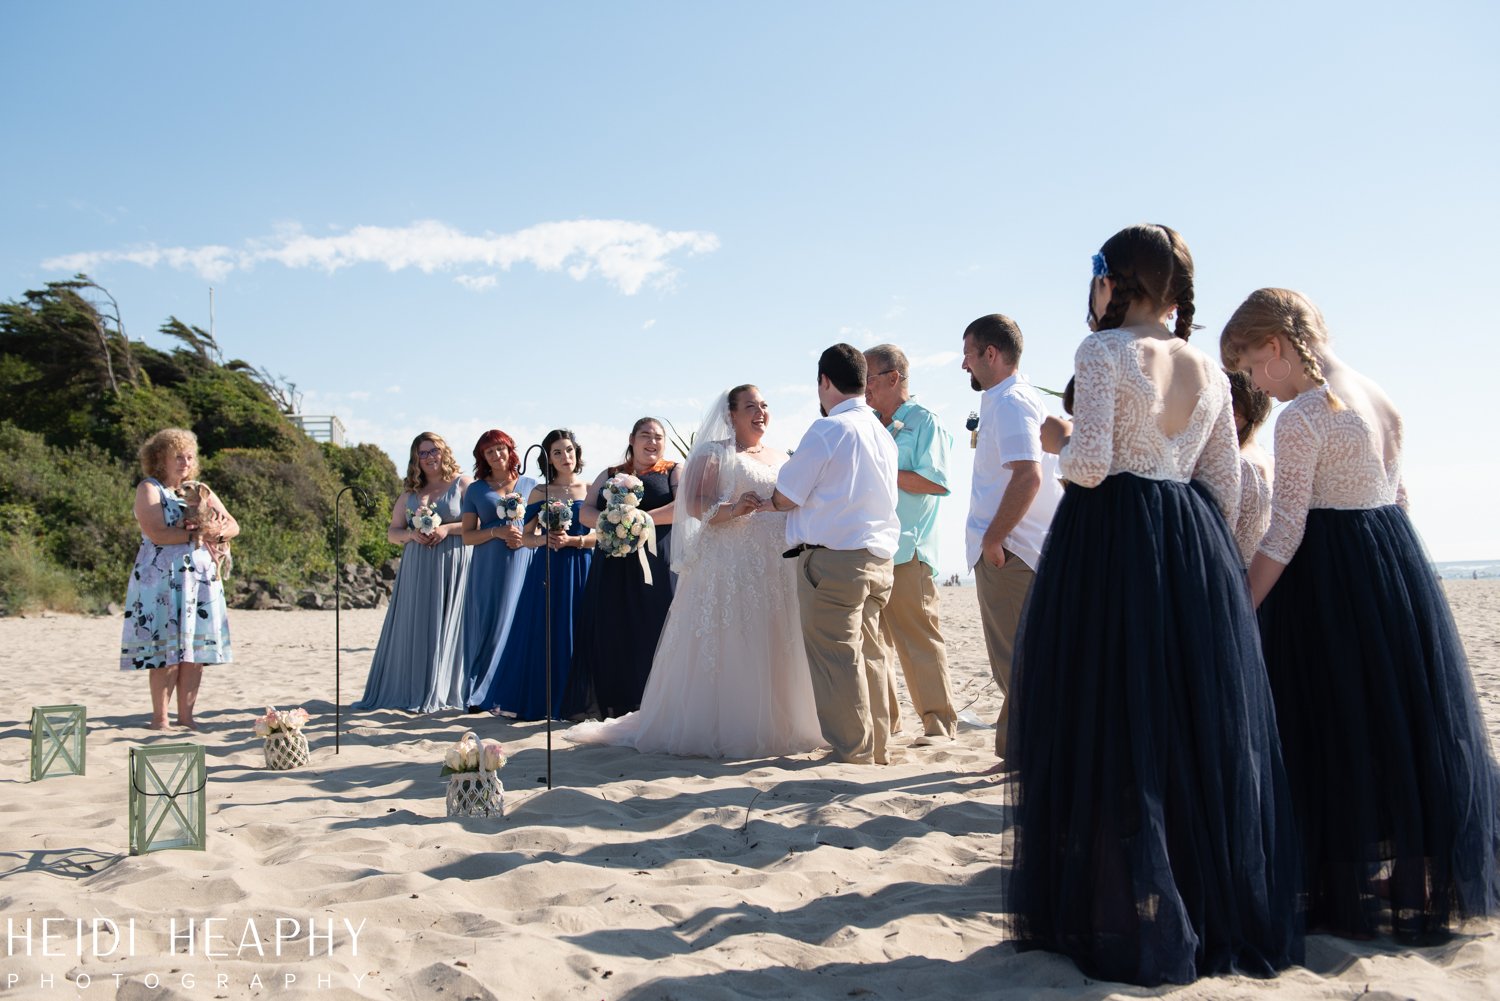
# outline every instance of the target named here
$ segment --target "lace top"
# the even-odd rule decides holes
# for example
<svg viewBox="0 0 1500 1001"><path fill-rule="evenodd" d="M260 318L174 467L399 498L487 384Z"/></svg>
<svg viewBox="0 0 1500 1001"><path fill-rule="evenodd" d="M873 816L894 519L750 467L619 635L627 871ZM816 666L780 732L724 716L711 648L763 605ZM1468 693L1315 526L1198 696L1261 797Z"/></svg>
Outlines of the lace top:
<svg viewBox="0 0 1500 1001"><path fill-rule="evenodd" d="M1234 533L1237 546L1243 562L1248 565L1267 530L1271 516L1272 485L1268 470L1248 456L1242 453L1240 457L1241 490L1240 495L1240 510Z"/></svg>
<svg viewBox="0 0 1500 1001"><path fill-rule="evenodd" d="M1230 525L1236 524L1239 504L1239 468L1237 442L1227 377L1217 373L1205 382L1186 426L1174 436L1164 434L1158 421L1164 405L1156 387L1143 371L1139 341L1128 331L1115 329L1096 332L1083 341L1075 356L1075 423L1070 442L1060 451L1059 464L1064 478L1087 487L1097 486L1106 476L1126 471L1145 478L1183 482L1196 479L1208 489ZM1204 364L1216 368L1201 352L1188 346Z"/></svg>
<svg viewBox="0 0 1500 1001"><path fill-rule="evenodd" d="M1395 504L1407 505L1400 470L1402 427L1398 416L1385 443L1367 418L1353 409L1331 409L1326 390L1320 387L1302 393L1285 406L1275 427L1275 486L1270 527L1258 550L1282 565L1290 562L1301 542L1309 509L1316 508L1359 510Z"/></svg>

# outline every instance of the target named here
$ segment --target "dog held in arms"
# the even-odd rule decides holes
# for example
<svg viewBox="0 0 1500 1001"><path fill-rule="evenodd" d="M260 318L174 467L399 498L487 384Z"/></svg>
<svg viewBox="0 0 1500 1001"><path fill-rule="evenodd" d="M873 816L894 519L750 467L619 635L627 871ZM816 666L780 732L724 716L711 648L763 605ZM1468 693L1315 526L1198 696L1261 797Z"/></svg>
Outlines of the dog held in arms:
<svg viewBox="0 0 1500 1001"><path fill-rule="evenodd" d="M195 548L207 548L217 567L221 579L227 576L233 569L233 560L229 542L224 540L204 541L202 533L203 515L213 510L211 503L213 492L204 482L196 480L187 480L180 485L180 492L185 508L185 520L200 526L190 533L190 544Z"/></svg>

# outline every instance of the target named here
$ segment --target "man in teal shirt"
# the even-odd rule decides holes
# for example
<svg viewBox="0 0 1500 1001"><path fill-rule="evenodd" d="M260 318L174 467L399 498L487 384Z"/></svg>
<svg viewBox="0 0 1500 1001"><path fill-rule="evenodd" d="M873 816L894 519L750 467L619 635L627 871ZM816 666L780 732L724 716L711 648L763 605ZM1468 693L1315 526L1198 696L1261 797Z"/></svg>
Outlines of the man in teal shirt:
<svg viewBox="0 0 1500 1001"><path fill-rule="evenodd" d="M948 468L952 439L932 412L911 398L907 356L896 345L882 344L864 351L867 363L866 402L879 413L898 447L898 515L901 531L899 547L894 559L894 587L881 619L887 642L897 651L913 704L922 721L923 735L912 741L915 747L954 737L957 715L951 702L946 654L937 611L937 516L940 499L949 493ZM892 692L892 719L900 720Z"/></svg>

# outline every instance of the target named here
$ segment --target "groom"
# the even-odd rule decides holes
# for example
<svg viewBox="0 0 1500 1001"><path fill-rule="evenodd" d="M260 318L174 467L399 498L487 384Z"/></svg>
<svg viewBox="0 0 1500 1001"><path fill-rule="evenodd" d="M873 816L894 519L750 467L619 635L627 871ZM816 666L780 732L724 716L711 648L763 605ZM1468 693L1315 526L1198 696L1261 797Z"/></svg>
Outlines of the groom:
<svg viewBox="0 0 1500 1001"><path fill-rule="evenodd" d="M865 400L866 359L858 349L840 342L824 351L818 362L818 394L823 417L809 428L795 452L781 468L772 502L776 510L791 512L787 522L788 557L797 557L801 621L821 729L839 761L863 764L887 764L891 720L888 696L890 657L881 635L880 616L893 588L892 558L899 543L900 527L896 512L898 455L894 441Z"/></svg>

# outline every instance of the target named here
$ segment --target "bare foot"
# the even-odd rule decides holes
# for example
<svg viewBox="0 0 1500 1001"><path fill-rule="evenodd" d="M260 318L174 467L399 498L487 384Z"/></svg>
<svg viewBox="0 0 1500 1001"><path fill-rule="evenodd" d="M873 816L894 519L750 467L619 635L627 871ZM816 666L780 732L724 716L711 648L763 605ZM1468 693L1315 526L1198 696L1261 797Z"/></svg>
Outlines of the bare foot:
<svg viewBox="0 0 1500 1001"><path fill-rule="evenodd" d="M201 732L202 728L195 720L186 720L178 719L177 726L184 729L195 732Z"/></svg>
<svg viewBox="0 0 1500 1001"><path fill-rule="evenodd" d="M166 720L153 720L146 725L147 730L160 731L167 730L171 727Z"/></svg>
<svg viewBox="0 0 1500 1001"><path fill-rule="evenodd" d="M993 776L997 777L1007 775L1015 771L1005 761L1001 760L990 767L978 773L980 776Z"/></svg>

